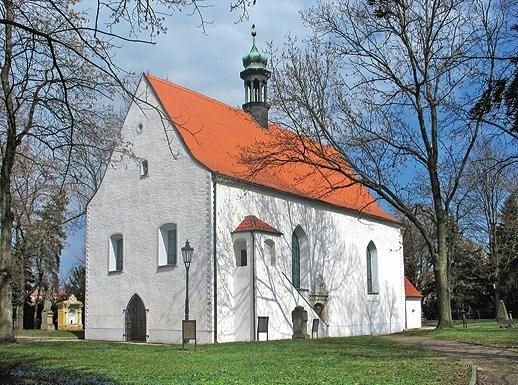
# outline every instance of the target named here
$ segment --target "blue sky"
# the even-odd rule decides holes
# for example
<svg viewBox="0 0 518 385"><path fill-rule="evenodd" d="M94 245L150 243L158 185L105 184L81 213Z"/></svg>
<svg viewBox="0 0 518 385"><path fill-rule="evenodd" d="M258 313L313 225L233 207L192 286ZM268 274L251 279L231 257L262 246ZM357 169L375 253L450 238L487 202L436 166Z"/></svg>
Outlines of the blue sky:
<svg viewBox="0 0 518 385"><path fill-rule="evenodd" d="M288 34L302 37L306 33L298 12L315 2L307 0L276 1L272 0L257 0L257 4L249 9L249 19L239 23L235 23L239 15L229 12L230 0L210 0L206 2L218 5L203 9L204 17L212 23L206 25L205 35L199 25L199 18L182 13L176 13L168 19L168 32L158 37L155 45L139 44L127 45L115 51L114 61L125 70L137 73L148 72L209 96L233 106L240 106L243 102L243 85L238 73L243 69L241 58L250 51L252 40L250 33L251 25L255 23L257 31L256 45L261 50L265 50L269 42L275 47L281 47ZM70 268L78 263L78 257L82 255L84 244L84 229L69 232L66 246L62 254L61 263L61 275L65 277Z"/></svg>

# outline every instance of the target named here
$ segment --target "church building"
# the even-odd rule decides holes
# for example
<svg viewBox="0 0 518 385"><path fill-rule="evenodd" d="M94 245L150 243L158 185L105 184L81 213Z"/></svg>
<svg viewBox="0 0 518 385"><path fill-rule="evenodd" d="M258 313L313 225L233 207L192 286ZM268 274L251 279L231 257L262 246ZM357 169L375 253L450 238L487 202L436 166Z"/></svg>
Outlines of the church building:
<svg viewBox="0 0 518 385"><path fill-rule="evenodd" d="M244 70L240 74L245 90L244 108L238 109L173 83L148 74L143 75L121 131L125 151L114 153L101 185L88 207L87 230L86 339L182 343L182 319L196 320L197 343L257 340L258 320L268 320L268 339L289 339L294 335L292 313L296 308L307 313L306 335L311 336L315 324L319 337L379 334L399 332L405 328L405 298L402 238L399 222L380 207L363 185L355 184L323 194L319 193L327 178L307 164L293 164L250 173L242 155L257 143L266 143L285 129L269 122L268 83L270 76L266 57L256 48L254 29L252 50L243 59ZM188 302L186 298L186 269L182 255L188 245L194 249L188 271Z"/></svg>

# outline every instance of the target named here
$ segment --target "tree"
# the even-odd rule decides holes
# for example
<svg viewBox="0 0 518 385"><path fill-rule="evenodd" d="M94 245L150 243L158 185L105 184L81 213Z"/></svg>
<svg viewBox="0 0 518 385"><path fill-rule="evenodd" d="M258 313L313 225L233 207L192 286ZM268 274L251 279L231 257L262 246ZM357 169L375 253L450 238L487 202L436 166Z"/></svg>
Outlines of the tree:
<svg viewBox="0 0 518 385"><path fill-rule="evenodd" d="M34 319L38 314L37 308L41 302L44 311L49 311L53 301L53 297L59 286L59 277L60 257L66 237L63 227L65 213L67 202L66 198L64 194L60 194L50 198L43 209L38 213L39 218L28 226L23 241L23 250L30 264L30 270L32 274L33 284L26 296L29 297L35 292L36 296ZM44 324L47 318L42 318Z"/></svg>
<svg viewBox="0 0 518 385"><path fill-rule="evenodd" d="M518 302L516 298L516 291L518 288L518 199L518 190L515 190L507 199L501 213L500 222L497 228L496 235L497 242L499 246L497 251L499 264L498 268L500 273L499 281L501 293L504 300L509 303L514 310L518 309Z"/></svg>
<svg viewBox="0 0 518 385"><path fill-rule="evenodd" d="M85 299L85 293L86 285L85 287L86 269L84 263L74 266L70 272L67 282L65 284L65 290L68 295L72 294L80 301L84 303Z"/></svg>
<svg viewBox="0 0 518 385"><path fill-rule="evenodd" d="M516 161L512 150L506 150L505 142L492 140L488 140L478 143L475 149L473 158L470 162L465 179L464 187L466 191L465 198L462 203L467 213L464 225L471 238L485 243L485 252L488 258L490 278L494 291L494 305L496 310L500 301L501 283L503 271L500 269L508 265L509 260L501 260L510 258L508 254L500 252L502 245L497 236L497 232L501 222L501 212L505 203L511 192L513 181L516 177Z"/></svg>
<svg viewBox="0 0 518 385"><path fill-rule="evenodd" d="M2 55L0 66L0 146L1 156L0 179L0 342L13 341L11 288L13 267L12 236L14 217L12 207L12 190L13 170L23 144L62 169L60 182L63 188L81 184L86 174L81 159L88 158L99 149L101 154L111 153L112 140L103 135L104 130L112 120L112 110L104 105L106 100L115 98L122 93L130 96L124 80L125 72L113 60L112 49L116 43L151 42L157 34L165 32L164 15L179 10L188 10L199 15L202 26L206 25L202 12L202 0L115 1L98 1L94 20L91 24L85 16L79 13L76 0L4 0L0 9L0 43ZM241 9L245 18L249 0L238 0L230 5L235 9ZM129 36L116 33L118 28L129 30ZM138 40L143 31L149 40Z"/></svg>
<svg viewBox="0 0 518 385"><path fill-rule="evenodd" d="M506 65L495 58L499 56L509 57L509 51L516 48L509 35L511 3L486 0L368 0L338 0L330 2L322 2L302 14L314 34L305 48L292 38L281 56L274 57L273 102L278 120L291 130L272 129L272 134L278 142L268 148L260 143L244 152L242 162L248 166L251 176L265 168L282 167L291 163L303 163L315 166L315 171L325 174L328 170L345 176L340 183L330 181L323 189L339 189L355 183L362 183L408 218L423 236L432 259L438 302L439 327L452 327L452 322L448 273L448 246L447 242L449 215L473 147L480 134L492 128L481 119L483 113L473 114L473 108L488 82L496 81L508 74ZM432 208L429 213L436 232L430 232L428 226L414 210L415 206Z"/></svg>
<svg viewBox="0 0 518 385"><path fill-rule="evenodd" d="M463 312L468 317L473 318L476 314L479 318L481 314L485 317L491 317L493 308L491 299L490 260L485 252L482 244L479 244L467 238L459 226L459 219L452 216L451 219L448 233L449 277L452 305L453 310L457 315L457 319L461 319Z"/></svg>
<svg viewBox="0 0 518 385"><path fill-rule="evenodd" d="M403 247L405 276L422 292L425 297L429 292L424 288L431 288L433 281L433 263L426 242L419 231L414 224L402 216L401 221L403 225ZM433 223L425 218L421 220L430 227L433 227ZM425 215L423 212L419 213L420 209L416 208L416 215ZM429 229L430 233L434 230Z"/></svg>
<svg viewBox="0 0 518 385"><path fill-rule="evenodd" d="M509 76L503 78L496 81L488 81L486 88L475 107L474 112L479 114L479 118L492 125L516 140L518 137L518 56L516 53L512 56L499 58L499 60L507 61L514 68ZM518 37L518 26L516 23L511 29L515 31L514 38ZM518 15L514 14L515 18Z"/></svg>
<svg viewBox="0 0 518 385"><path fill-rule="evenodd" d="M33 161L39 157L24 145L17 150L20 154L14 166L12 184L12 210L14 219L13 224L13 254L12 285L13 305L15 309L15 327L19 329L23 328L24 312L28 291L32 291L29 282L32 278L32 261L28 253L26 239L27 233L34 222L40 219L39 212L54 194L60 190L60 186L57 182L59 171L42 159L37 162Z"/></svg>

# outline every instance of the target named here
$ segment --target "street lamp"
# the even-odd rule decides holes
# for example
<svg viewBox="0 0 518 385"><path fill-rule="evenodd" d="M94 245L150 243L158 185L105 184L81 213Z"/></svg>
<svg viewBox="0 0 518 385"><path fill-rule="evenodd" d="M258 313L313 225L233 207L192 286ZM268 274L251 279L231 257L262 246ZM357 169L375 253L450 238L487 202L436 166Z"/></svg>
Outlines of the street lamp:
<svg viewBox="0 0 518 385"><path fill-rule="evenodd" d="M194 249L190 245L188 240L187 240L184 247L181 248L181 251L186 270L186 287L185 310L185 320L189 320L189 268L192 260Z"/></svg>

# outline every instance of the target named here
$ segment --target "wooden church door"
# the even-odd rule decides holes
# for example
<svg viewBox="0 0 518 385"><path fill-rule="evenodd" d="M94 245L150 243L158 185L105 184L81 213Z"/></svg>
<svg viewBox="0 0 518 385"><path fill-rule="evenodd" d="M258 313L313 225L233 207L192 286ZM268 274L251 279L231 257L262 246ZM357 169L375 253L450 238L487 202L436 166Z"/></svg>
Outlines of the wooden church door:
<svg viewBox="0 0 518 385"><path fill-rule="evenodd" d="M143 302L141 298L136 294L131 298L128 304L126 311L126 341L135 341L146 342L146 310Z"/></svg>

